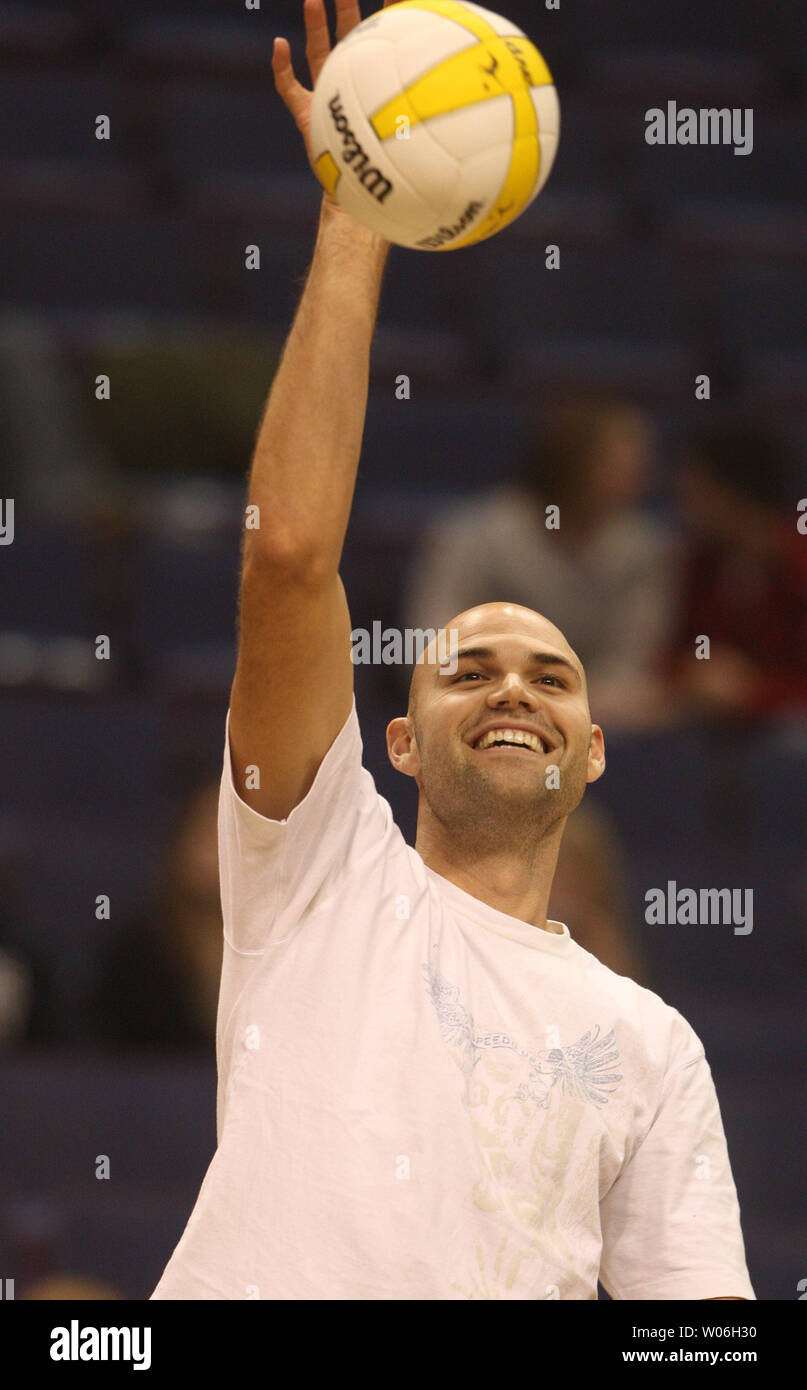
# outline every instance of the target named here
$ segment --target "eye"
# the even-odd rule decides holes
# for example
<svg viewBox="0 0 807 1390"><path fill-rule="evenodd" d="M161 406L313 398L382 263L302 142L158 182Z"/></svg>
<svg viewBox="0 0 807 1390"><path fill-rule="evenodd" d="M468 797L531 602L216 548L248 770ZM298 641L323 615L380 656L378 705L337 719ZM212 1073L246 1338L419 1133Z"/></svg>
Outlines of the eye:
<svg viewBox="0 0 807 1390"><path fill-rule="evenodd" d="M471 677L477 677L481 678L481 673L474 671L467 671L456 677L455 683L465 680Z"/></svg>
<svg viewBox="0 0 807 1390"><path fill-rule="evenodd" d="M561 688L565 688L563 682L557 677L549 675L545 675L539 678L539 683L546 681L549 681Z"/></svg>

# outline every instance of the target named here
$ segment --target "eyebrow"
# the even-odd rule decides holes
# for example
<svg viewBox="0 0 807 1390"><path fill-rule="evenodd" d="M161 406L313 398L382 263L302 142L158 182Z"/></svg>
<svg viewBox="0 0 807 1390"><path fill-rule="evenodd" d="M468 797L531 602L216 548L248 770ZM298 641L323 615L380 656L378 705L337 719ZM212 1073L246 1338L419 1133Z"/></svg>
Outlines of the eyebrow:
<svg viewBox="0 0 807 1390"><path fill-rule="evenodd" d="M566 658L554 653L536 651L530 654L526 664L538 666L560 666L570 671L580 684L581 680L580 673L573 663ZM491 660L496 659L496 653L493 649L482 646L464 648L456 652L456 659L458 663L468 659Z"/></svg>

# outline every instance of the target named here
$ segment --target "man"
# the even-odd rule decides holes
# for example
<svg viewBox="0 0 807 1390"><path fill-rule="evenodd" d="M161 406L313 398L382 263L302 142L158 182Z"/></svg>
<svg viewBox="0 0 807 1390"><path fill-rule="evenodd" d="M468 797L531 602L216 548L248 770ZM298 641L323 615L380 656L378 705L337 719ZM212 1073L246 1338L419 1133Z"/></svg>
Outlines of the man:
<svg viewBox="0 0 807 1390"><path fill-rule="evenodd" d="M338 568L352 498L367 399L369 354L388 244L356 224L325 196L311 270L259 432L248 493L261 527L246 533L241 594L240 645L227 725L219 829L225 947L218 1021L218 1144L191 1218L153 1297L164 1299L595 1299L598 1277L616 1299L752 1298L719 1107L701 1045L685 1020L656 996L605 968L545 912L564 821L604 766L603 732L591 723L583 668L558 629L531 610L493 602L456 618L457 663L423 658L415 669L408 713L388 725L389 756L420 790L417 848L407 847L362 761L353 695L349 616ZM310 97L293 77L287 44L277 41L275 82L306 138ZM323 0L306 0L307 53L314 82L330 47ZM356 0L338 0L339 38L360 20Z"/></svg>

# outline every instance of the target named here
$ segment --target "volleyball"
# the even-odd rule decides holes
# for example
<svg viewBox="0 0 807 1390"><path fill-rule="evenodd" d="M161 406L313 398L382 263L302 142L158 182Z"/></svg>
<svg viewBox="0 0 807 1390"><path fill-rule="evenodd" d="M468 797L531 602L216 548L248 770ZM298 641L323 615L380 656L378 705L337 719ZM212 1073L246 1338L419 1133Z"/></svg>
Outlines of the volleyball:
<svg viewBox="0 0 807 1390"><path fill-rule="evenodd" d="M311 109L311 151L316 177L331 196L358 221L398 245L426 252L462 249L492 237L519 217L538 195L550 173L559 137L559 104L552 76L541 54L522 31L508 20L467 0L403 0L361 22L330 52L316 83Z"/></svg>

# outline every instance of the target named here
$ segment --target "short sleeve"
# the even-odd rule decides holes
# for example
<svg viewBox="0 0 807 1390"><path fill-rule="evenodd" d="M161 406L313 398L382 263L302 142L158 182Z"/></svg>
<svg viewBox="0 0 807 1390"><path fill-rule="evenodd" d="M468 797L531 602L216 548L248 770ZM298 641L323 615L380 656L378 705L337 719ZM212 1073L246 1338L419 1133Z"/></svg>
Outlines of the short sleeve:
<svg viewBox="0 0 807 1390"><path fill-rule="evenodd" d="M679 1047L664 1080L660 1102L649 1131L600 1205L603 1241L600 1280L611 1297L618 1300L694 1300L725 1297L755 1299L746 1265L738 1202L712 1073L698 1037L682 1017L674 1010ZM682 1049L689 1055L686 1061L679 1060Z"/></svg>
<svg viewBox="0 0 807 1390"><path fill-rule="evenodd" d="M220 879L224 938L235 951L248 955L262 953L269 942L287 934L302 916L338 886L339 876L385 830L389 809L377 792L371 775L362 765L362 744L354 699L351 712L320 765L310 790L284 821L265 818L247 805L234 789L229 746L229 710L227 715L218 822Z"/></svg>

